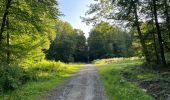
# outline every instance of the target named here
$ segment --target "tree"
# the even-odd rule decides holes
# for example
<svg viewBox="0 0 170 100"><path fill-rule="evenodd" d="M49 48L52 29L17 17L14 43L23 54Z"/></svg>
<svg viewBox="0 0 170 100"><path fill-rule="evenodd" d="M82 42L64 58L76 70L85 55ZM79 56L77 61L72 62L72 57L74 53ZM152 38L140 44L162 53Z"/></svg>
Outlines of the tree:
<svg viewBox="0 0 170 100"><path fill-rule="evenodd" d="M37 61L43 59L44 55L44 54L41 49L47 49L50 42L48 38L50 34L54 34L54 25L60 14L57 7L57 1L53 0L44 1L32 0L3 0L0 4L0 11L1 9L0 20L1 25L0 28L0 53L1 57L0 58L1 62L7 62L2 58L6 57L8 62L10 58L13 63L21 62L25 62L26 60ZM50 21L50 26L49 24Z"/></svg>
<svg viewBox="0 0 170 100"><path fill-rule="evenodd" d="M76 40L76 44L74 56L74 61L77 62L87 62L88 60L88 52L87 48L86 37L84 36L84 32L78 29L75 29L74 31L76 34L76 38L75 36Z"/></svg>
<svg viewBox="0 0 170 100"><path fill-rule="evenodd" d="M127 54L132 54L129 51L129 50L131 47L131 42L132 42L131 38L131 34L128 33L119 29L116 27L114 27L108 23L105 22L101 22L101 23L95 26L90 33L88 40L89 52L90 61L91 60L103 58L119 57L123 57L132 56Z"/></svg>
<svg viewBox="0 0 170 100"><path fill-rule="evenodd" d="M11 6L12 0L7 0L6 2L4 1L2 2L2 5L4 3L5 4L6 3L5 9L4 9L4 12L2 17L2 24L1 24L1 28L0 28L0 47L2 48L1 44L2 46L3 32L4 32L4 29L6 25L7 17L8 17L9 10ZM3 8L0 8L3 9ZM2 6L1 7L2 7Z"/></svg>
<svg viewBox="0 0 170 100"><path fill-rule="evenodd" d="M73 27L67 22L61 21L59 20L56 25L56 36L54 41L51 41L51 44L49 50L47 51L46 58L50 60L54 60L57 61L59 60L65 62L87 62L87 48L86 39L84 35L83 31L82 31L78 29L73 29Z"/></svg>
<svg viewBox="0 0 170 100"><path fill-rule="evenodd" d="M169 36L170 39L170 23L169 19L170 21L169 12L169 2L168 4L167 0L164 0L164 14L166 18L166 25L168 30Z"/></svg>
<svg viewBox="0 0 170 100"><path fill-rule="evenodd" d="M158 22L157 9L156 1L155 0L151 0L153 1L154 12L153 12L155 20L155 21L157 32L159 43L160 50L162 62L165 66L166 64L166 62L164 54L164 48L162 43L163 43L162 37L161 34L160 27Z"/></svg>
<svg viewBox="0 0 170 100"><path fill-rule="evenodd" d="M136 8L137 10L136 3L137 2L132 2L132 3L134 10L135 21L135 25L137 28L138 33L139 37L142 47L145 57L147 62L150 62L150 59L148 51L146 46L145 43L144 39L142 35L139 23L138 19L139 20L137 12Z"/></svg>
<svg viewBox="0 0 170 100"><path fill-rule="evenodd" d="M84 19L82 20L88 23L92 23L96 26L96 23L100 23L102 21L108 22L119 27L124 28L124 30L133 30L135 37L137 32L138 34L137 38L141 41L139 42L135 40L133 44L134 44L140 48L143 51L138 53L143 54L148 64L153 62L156 63L162 62L165 66L166 59L165 61L165 55L168 54L169 48L169 39L166 34L169 34L169 12L168 14L169 8L169 3L167 3L167 0L157 1L149 0L99 0L95 3L90 5L87 14L91 15L91 17L82 18ZM144 24L145 29L142 29L142 28ZM154 56L158 60L153 60L155 59ZM140 43L141 46L137 45ZM157 32L157 36L155 35ZM154 52L153 50L149 49L154 49ZM161 54L161 58L160 60L160 56ZM136 27L136 29L133 28ZM165 47L166 49L163 48Z"/></svg>
<svg viewBox="0 0 170 100"><path fill-rule="evenodd" d="M113 19L111 20L118 22L116 23L121 23L123 21L124 25L126 23L128 23L128 25L132 25L136 26L140 41L141 45L142 45L142 49L145 56L147 62L150 62L149 54L143 37L140 29L140 25L138 16L137 11L137 7L138 9L137 4L139 2L132 0L118 0L120 1L113 0L113 1L109 3L109 0L100 0L99 3L101 5L96 6L98 5L94 4L90 6L90 10L86 12L89 14L95 14L94 17L90 18L84 18L84 21L88 22L92 20L102 20L101 17L99 17L97 16L102 16L102 18L105 18L105 20L109 20ZM100 15L97 13L101 13L104 12L106 13ZM94 9L94 8L98 8L99 9ZM104 5L106 6L101 6ZM105 5L106 4L108 5Z"/></svg>
<svg viewBox="0 0 170 100"><path fill-rule="evenodd" d="M51 45L49 50L48 51L47 55L47 59L58 61L59 60L65 62L70 62L74 61L73 55L75 51L75 44L76 42L74 30L70 24L68 22L58 21L56 25L56 36L55 40L51 42Z"/></svg>
<svg viewBox="0 0 170 100"><path fill-rule="evenodd" d="M34 80L36 75L29 75L28 72L31 72L28 67L30 67L34 64L44 59L45 55L43 51L49 48L50 39L53 39L53 36L55 32L54 27L55 24L57 19L60 14L57 7L57 1L55 0L0 0L0 82L1 80L0 87L0 91L3 92L9 90L13 90L17 88L21 85L25 83L30 80ZM34 77L34 79L31 78Z"/></svg>

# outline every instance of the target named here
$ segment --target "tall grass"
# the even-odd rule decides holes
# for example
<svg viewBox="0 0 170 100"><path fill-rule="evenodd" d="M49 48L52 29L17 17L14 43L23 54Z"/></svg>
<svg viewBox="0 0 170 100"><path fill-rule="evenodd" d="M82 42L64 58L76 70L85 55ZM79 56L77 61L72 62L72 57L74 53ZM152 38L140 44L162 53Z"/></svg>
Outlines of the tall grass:
<svg viewBox="0 0 170 100"><path fill-rule="evenodd" d="M121 58L116 58L102 59L98 59L93 61L94 64L107 64L115 62L129 61L138 60L143 60L143 58L135 57L123 58L125 57L119 57Z"/></svg>
<svg viewBox="0 0 170 100"><path fill-rule="evenodd" d="M22 67L17 67L19 66L13 67L15 66L8 67L8 70L4 69L0 74L0 82L1 80L0 87L0 100L37 100L35 99L40 98L44 95L47 94L50 90L54 88L59 84L61 83L63 79L67 77L72 75L72 73L79 69L81 66L82 65L70 64L65 64L61 62L48 61L44 60L43 61L35 63L22 65Z"/></svg>

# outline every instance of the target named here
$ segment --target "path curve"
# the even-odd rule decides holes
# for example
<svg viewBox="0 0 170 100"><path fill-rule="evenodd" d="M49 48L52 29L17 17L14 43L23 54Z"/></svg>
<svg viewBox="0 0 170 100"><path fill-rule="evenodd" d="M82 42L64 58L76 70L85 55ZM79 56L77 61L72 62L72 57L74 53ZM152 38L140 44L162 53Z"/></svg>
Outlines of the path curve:
<svg viewBox="0 0 170 100"><path fill-rule="evenodd" d="M92 65L87 65L80 70L73 76L64 82L63 85L62 85L55 89L48 95L46 100L106 100L104 94L101 84L100 79L97 73L97 69Z"/></svg>

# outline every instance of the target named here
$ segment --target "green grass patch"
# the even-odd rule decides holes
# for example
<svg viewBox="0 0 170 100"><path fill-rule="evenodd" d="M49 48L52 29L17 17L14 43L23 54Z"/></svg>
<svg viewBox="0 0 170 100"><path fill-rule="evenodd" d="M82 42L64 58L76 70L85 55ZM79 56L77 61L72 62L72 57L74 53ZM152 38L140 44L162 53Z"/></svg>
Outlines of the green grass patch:
<svg viewBox="0 0 170 100"><path fill-rule="evenodd" d="M151 97L142 89L136 84L127 80L123 75L122 72L123 71L129 67L129 66L133 66L142 64L142 60L131 60L125 59L127 60L123 60L117 61L113 63L107 65L103 65L99 67L99 72L102 82L103 85L109 100L153 100L153 98ZM143 75L142 77L144 77Z"/></svg>
<svg viewBox="0 0 170 100"><path fill-rule="evenodd" d="M92 63L93 63L97 65L102 65L111 63L116 62L123 62L127 61L125 62L130 61L137 60L141 60L144 58L134 57L125 58L123 57L119 57L121 58L116 58L102 59L98 59L93 61Z"/></svg>
<svg viewBox="0 0 170 100"><path fill-rule="evenodd" d="M4 93L0 93L0 100L37 100L38 98L42 99L42 97L46 96L49 92L49 91L53 89L61 83L66 78L70 76L79 69L83 65L81 64L66 64L59 62L54 62L45 61L38 63L28 67L23 68L26 70L27 76L24 77L28 78L32 78L33 79L28 79L30 80L26 83L22 85L18 88L14 90L8 91ZM30 75L31 74L33 75Z"/></svg>

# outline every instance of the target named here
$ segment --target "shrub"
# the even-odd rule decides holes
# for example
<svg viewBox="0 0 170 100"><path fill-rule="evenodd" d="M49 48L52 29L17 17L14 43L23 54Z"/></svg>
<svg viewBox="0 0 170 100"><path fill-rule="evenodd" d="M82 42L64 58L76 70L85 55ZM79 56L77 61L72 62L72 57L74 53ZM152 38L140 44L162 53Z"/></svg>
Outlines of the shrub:
<svg viewBox="0 0 170 100"><path fill-rule="evenodd" d="M2 91L13 90L19 87L21 84L22 83L20 79L23 75L23 69L19 67L16 65L1 65L0 68L0 90Z"/></svg>
<svg viewBox="0 0 170 100"><path fill-rule="evenodd" d="M52 77L50 76L55 73L55 74L67 70L67 68L64 63L60 62L48 61L46 61L45 60L40 62L29 64L22 67L14 64L10 65L1 64L0 67L0 92L3 91L13 90L17 88L21 85L27 83L29 81L33 81L46 80Z"/></svg>
<svg viewBox="0 0 170 100"><path fill-rule="evenodd" d="M66 68L64 63L61 62L47 61L44 60L44 61L39 62L33 65L31 65L33 66L29 68L32 70L46 72L58 72L62 71Z"/></svg>

